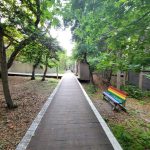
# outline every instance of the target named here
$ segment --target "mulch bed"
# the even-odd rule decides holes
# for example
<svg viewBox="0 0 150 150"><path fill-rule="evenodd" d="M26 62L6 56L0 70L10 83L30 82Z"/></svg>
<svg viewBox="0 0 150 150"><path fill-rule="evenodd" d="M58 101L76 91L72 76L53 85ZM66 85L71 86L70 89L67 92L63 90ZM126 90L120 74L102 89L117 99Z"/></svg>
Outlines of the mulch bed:
<svg viewBox="0 0 150 150"><path fill-rule="evenodd" d="M56 86L58 82L56 79L50 79L43 82L40 79L36 80L30 80L30 78L26 77L9 77L9 81L10 89L13 101L18 104L18 108L11 110L7 109L3 94L1 79L0 82L0 150L14 150L22 138L35 117L42 107L44 103L47 99L48 97Z"/></svg>

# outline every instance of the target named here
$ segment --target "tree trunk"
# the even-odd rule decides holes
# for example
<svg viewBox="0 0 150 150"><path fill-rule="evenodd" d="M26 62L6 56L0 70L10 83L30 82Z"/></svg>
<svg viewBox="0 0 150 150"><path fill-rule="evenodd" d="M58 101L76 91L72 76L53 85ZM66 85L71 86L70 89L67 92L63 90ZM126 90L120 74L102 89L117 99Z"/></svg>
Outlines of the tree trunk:
<svg viewBox="0 0 150 150"><path fill-rule="evenodd" d="M89 66L90 78L90 83L94 85L93 73L92 72L90 68L90 64Z"/></svg>
<svg viewBox="0 0 150 150"><path fill-rule="evenodd" d="M45 77L47 72L48 62L48 56L46 56L46 58L45 65L46 63L44 73L42 79L42 81L45 81Z"/></svg>
<svg viewBox="0 0 150 150"><path fill-rule="evenodd" d="M78 70L79 62L77 61L76 60L75 67L76 68L75 71L76 69L75 73L76 77L78 74Z"/></svg>
<svg viewBox="0 0 150 150"><path fill-rule="evenodd" d="M59 68L57 64L56 69L57 78L58 80L58 76Z"/></svg>
<svg viewBox="0 0 150 150"><path fill-rule="evenodd" d="M107 86L108 88L111 84L111 80L113 71L112 73L112 69L108 70L107 68L106 70L102 72L102 80L103 84Z"/></svg>
<svg viewBox="0 0 150 150"><path fill-rule="evenodd" d="M47 71L48 64L46 62L44 73L42 79L42 81L45 81L45 78Z"/></svg>
<svg viewBox="0 0 150 150"><path fill-rule="evenodd" d="M87 61L86 63L88 64L89 68L90 81L90 82L93 86L93 89L96 93L96 88L93 77L93 70L92 70L90 65Z"/></svg>
<svg viewBox="0 0 150 150"><path fill-rule="evenodd" d="M108 86L112 85L111 84L112 72L112 70L113 69L109 70L108 75L107 82L108 80Z"/></svg>
<svg viewBox="0 0 150 150"><path fill-rule="evenodd" d="M31 80L35 80L35 70L37 67L39 63L40 62L36 62L33 66L32 71Z"/></svg>
<svg viewBox="0 0 150 150"><path fill-rule="evenodd" d="M0 80L1 78L1 61L0 63Z"/></svg>
<svg viewBox="0 0 150 150"><path fill-rule="evenodd" d="M35 80L35 71L36 67L37 66L33 65L32 70L31 80Z"/></svg>
<svg viewBox="0 0 150 150"><path fill-rule="evenodd" d="M1 69L1 73L2 83L4 95L6 101L7 107L11 109L12 108L16 107L13 102L11 98L10 91L9 92L8 77L7 65L6 58L6 52L4 48L3 37L3 30L0 26L0 57Z"/></svg>

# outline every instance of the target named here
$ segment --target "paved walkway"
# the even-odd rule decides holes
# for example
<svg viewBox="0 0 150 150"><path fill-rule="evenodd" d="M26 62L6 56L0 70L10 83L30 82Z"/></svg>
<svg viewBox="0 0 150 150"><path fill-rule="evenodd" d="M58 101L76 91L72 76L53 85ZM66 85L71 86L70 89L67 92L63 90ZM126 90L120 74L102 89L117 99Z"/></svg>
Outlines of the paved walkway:
<svg viewBox="0 0 150 150"><path fill-rule="evenodd" d="M61 84L55 96L42 119L38 127L27 148L27 150L112 150L113 148L111 144L101 126L94 114L83 93L79 85L74 76L70 74L71 75L65 75Z"/></svg>

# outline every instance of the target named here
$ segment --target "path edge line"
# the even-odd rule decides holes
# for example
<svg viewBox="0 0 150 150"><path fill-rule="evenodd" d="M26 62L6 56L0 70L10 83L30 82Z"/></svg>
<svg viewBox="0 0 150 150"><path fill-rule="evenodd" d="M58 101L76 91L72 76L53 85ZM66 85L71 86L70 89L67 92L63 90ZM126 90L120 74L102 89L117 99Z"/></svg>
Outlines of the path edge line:
<svg viewBox="0 0 150 150"><path fill-rule="evenodd" d="M32 136L34 136L34 134L36 130L44 115L47 109L50 105L53 99L61 84L63 79L63 76L53 91L50 95L47 100L44 104L40 111L36 117L33 121L32 123L26 132L24 136L20 142L17 146L15 150L26 150L27 147L31 140Z"/></svg>
<svg viewBox="0 0 150 150"><path fill-rule="evenodd" d="M121 146L115 137L105 121L104 120L98 111L89 97L84 89L81 84L75 76L74 76L78 83L85 97L91 108L98 120L107 136L114 149L115 150L123 150Z"/></svg>

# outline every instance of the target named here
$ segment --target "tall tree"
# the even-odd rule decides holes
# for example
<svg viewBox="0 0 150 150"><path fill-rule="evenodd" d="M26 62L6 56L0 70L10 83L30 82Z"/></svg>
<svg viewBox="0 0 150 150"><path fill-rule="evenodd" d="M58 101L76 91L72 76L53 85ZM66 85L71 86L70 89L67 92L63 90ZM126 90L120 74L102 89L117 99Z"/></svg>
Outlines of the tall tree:
<svg viewBox="0 0 150 150"><path fill-rule="evenodd" d="M4 1L0 1L0 22L1 36L0 40L1 46L0 52L2 77L3 89L5 91L4 94L6 101L6 102L10 102L12 103L7 103L8 108L13 108L14 106L13 102L10 96L8 84L8 79L7 68L10 68L15 58L22 49L31 42L35 40L38 36L43 36L51 26L52 25L56 25L57 22L58 24L58 20L55 16L59 13L59 9L55 3L55 1L51 1L45 0L46 1L34 0L36 1L28 0L22 0L20 1L16 0L10 1L12 0L2 0ZM13 45L14 48L11 54L9 59L6 59L6 54L5 45L3 37L5 37L10 41L10 45L14 44ZM12 28L17 32L19 32L22 36L21 38L15 37L12 36L12 31L9 29ZM53 9L49 9L52 8L53 6Z"/></svg>
<svg viewBox="0 0 150 150"><path fill-rule="evenodd" d="M149 34L150 30L149 26L150 24L150 4L148 0L116 0L96 0L92 1L88 0L83 1L77 0L70 0L70 2L66 5L64 13L64 23L66 26L71 25L72 27L73 38L78 45L86 45L87 48L78 48L76 53L80 56L85 57L85 51L87 51L86 55L88 56L87 59L91 64L96 60L95 66L96 66L98 70L111 70L115 71L115 72L119 70L124 71L132 69L140 70L144 65L148 65L150 63L144 63L150 56ZM93 51L93 53L88 53L88 51ZM95 49L91 49L92 46Z"/></svg>
<svg viewBox="0 0 150 150"><path fill-rule="evenodd" d="M14 108L17 106L15 105L14 105L13 101L12 101L9 89L8 80L7 68L6 55L6 48L4 46L4 38L3 40L4 35L3 28L0 27L0 36L1 34L0 39L0 56L1 70L1 74L2 80L3 90L5 97L8 108Z"/></svg>

